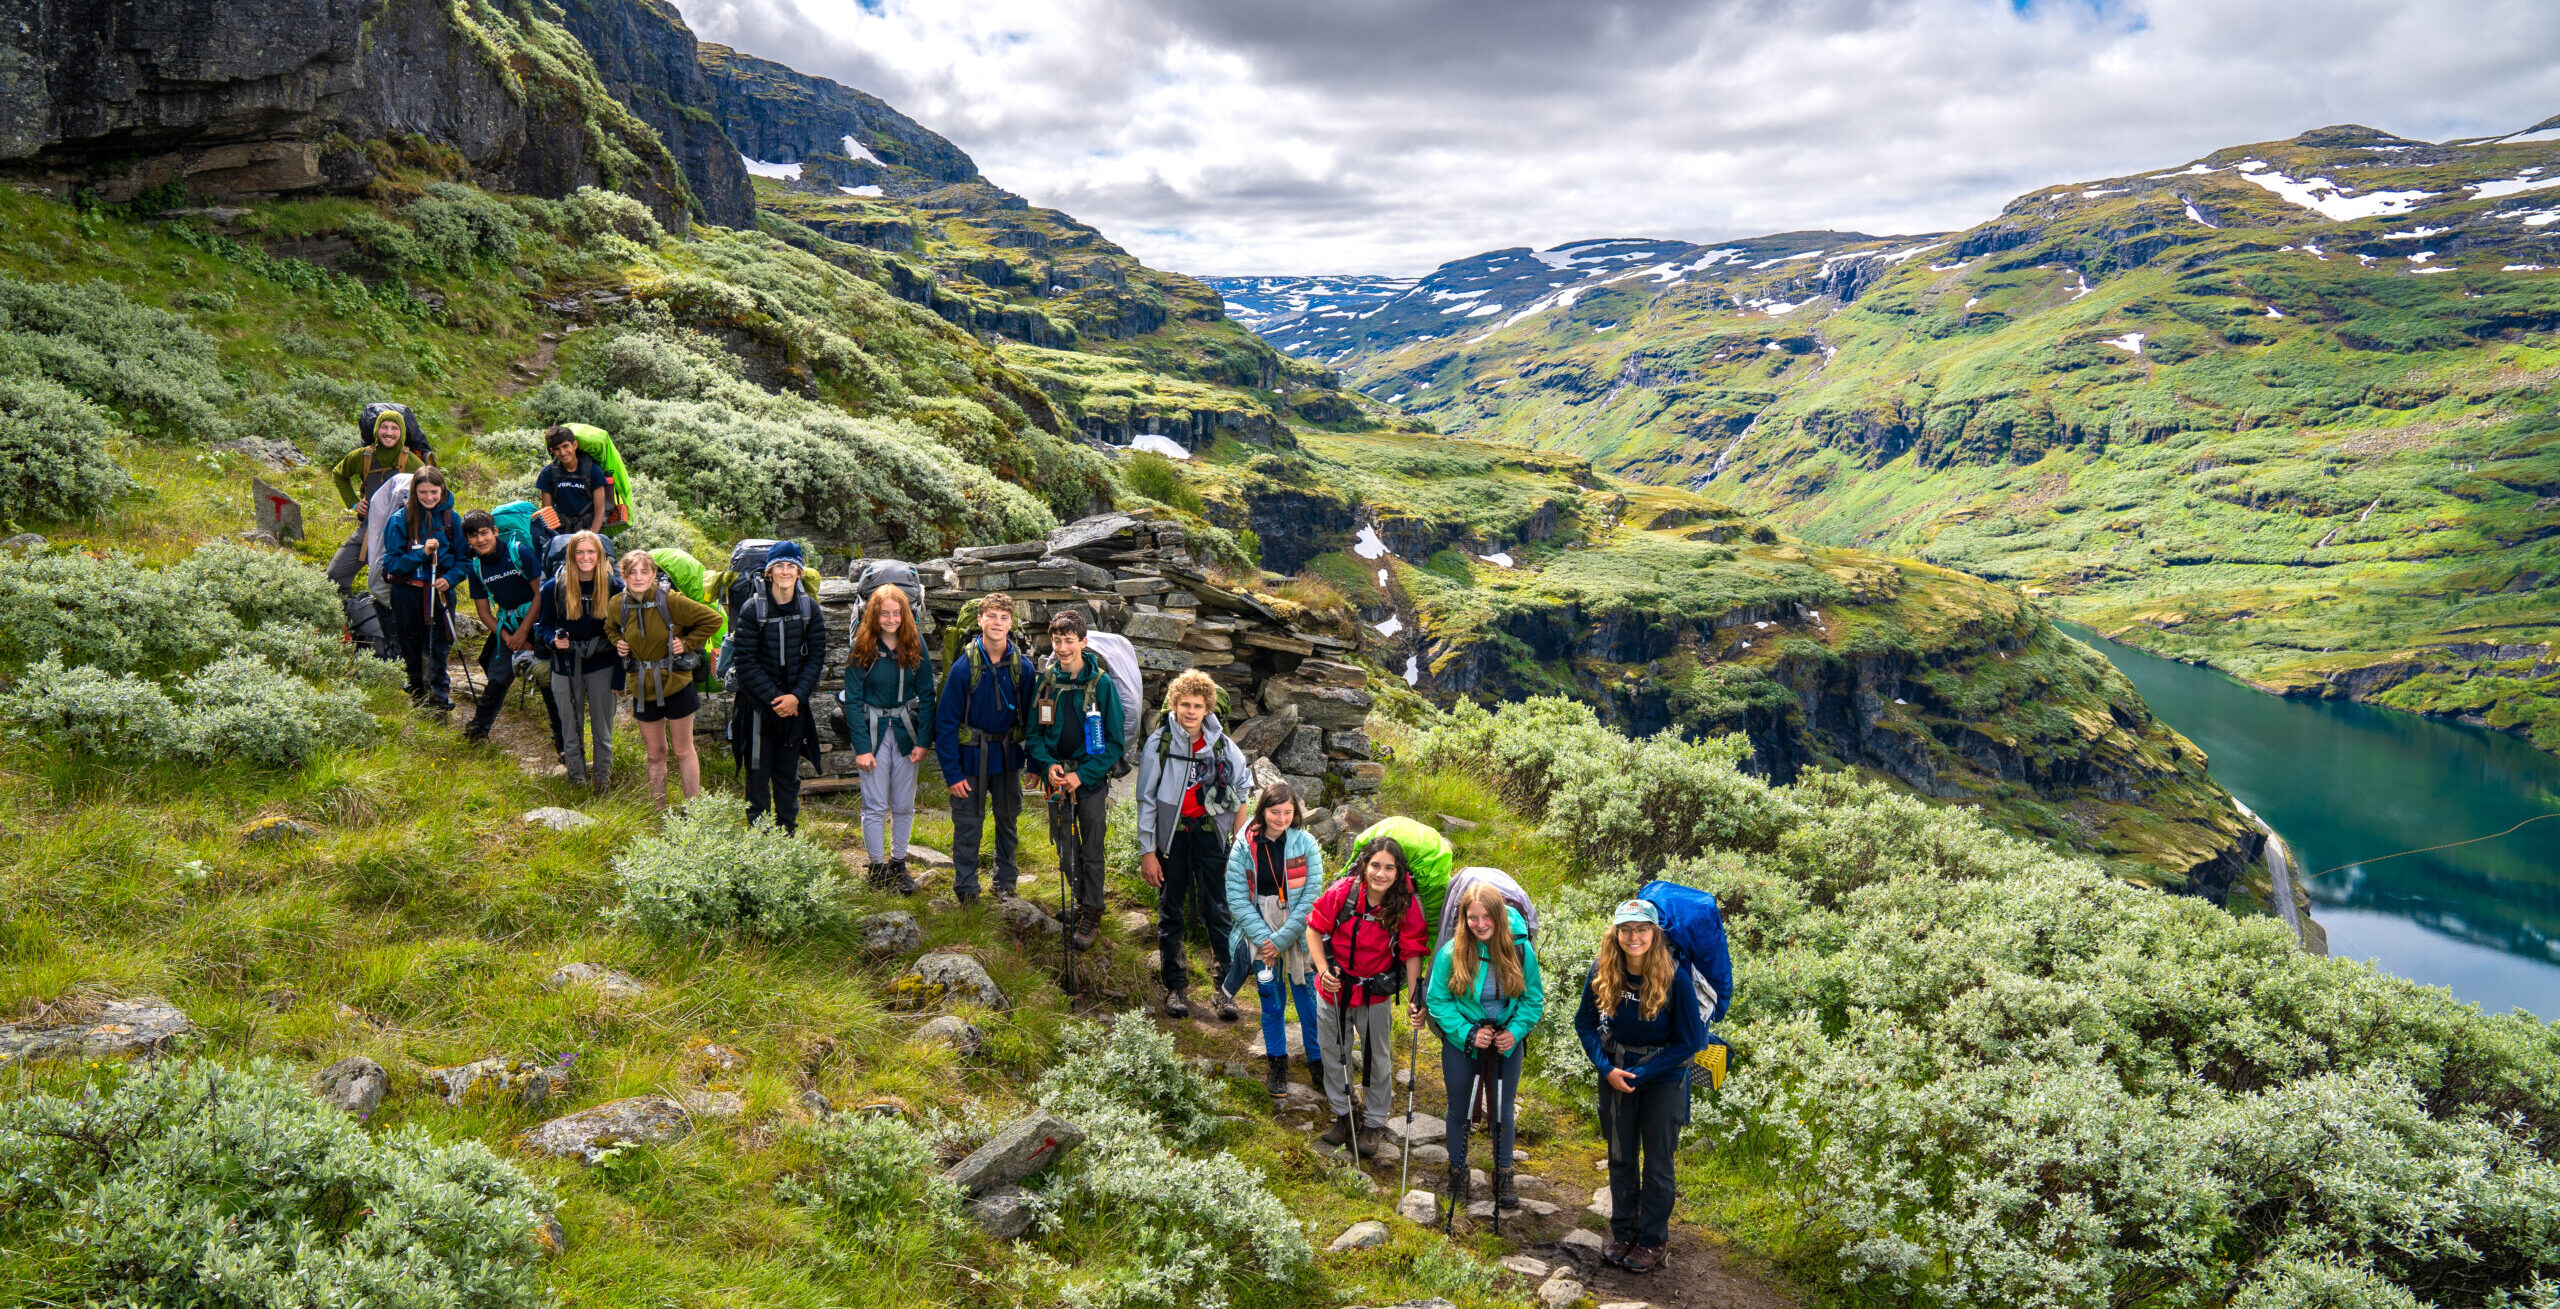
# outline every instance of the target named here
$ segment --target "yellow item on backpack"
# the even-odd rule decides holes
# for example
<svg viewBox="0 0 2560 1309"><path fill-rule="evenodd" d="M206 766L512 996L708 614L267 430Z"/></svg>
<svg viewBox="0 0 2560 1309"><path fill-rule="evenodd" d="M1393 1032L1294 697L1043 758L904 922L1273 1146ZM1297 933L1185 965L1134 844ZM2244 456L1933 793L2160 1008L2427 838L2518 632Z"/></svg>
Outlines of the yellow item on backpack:
<svg viewBox="0 0 2560 1309"><path fill-rule="evenodd" d="M1727 1077L1728 1067L1729 1047L1720 1040L1711 1040L1692 1057L1694 1066L1705 1071L1709 1078L1711 1090L1719 1090Z"/></svg>

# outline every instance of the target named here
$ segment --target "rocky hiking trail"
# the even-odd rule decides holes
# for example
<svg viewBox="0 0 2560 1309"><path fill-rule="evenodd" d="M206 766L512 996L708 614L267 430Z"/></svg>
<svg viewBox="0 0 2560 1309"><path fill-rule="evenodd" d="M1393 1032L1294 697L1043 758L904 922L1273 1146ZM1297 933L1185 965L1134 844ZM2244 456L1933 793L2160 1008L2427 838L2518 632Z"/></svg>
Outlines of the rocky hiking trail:
<svg viewBox="0 0 2560 1309"><path fill-rule="evenodd" d="M1597 1138L1568 1137L1518 1146L1518 1187L1524 1207L1501 1220L1506 1252L1497 1261L1515 1289L1530 1291L1541 1305L1597 1304L1602 1309L1794 1309L1798 1301L1778 1285L1730 1261L1712 1233L1675 1220L1668 1265L1652 1274L1635 1275L1600 1265L1599 1253L1607 1238L1605 1152ZM1394 1224L1437 1227L1447 1164L1445 1122L1432 1114L1447 1102L1433 1059L1424 1058L1413 1119L1410 1190L1397 1196L1409 1075L1400 1043L1395 1108L1387 1146L1361 1169L1375 1189L1379 1216L1335 1236L1317 1234L1330 1253L1385 1243ZM1251 993L1240 997L1240 1021L1223 1024L1195 995L1194 1016L1176 1020L1151 1007L1152 1020L1187 1052L1196 1060L1225 1075L1261 1082L1263 1043ZM1330 1112L1293 1047L1288 1094L1266 1111L1282 1125L1313 1137L1331 1122ZM1475 1204L1456 1221L1460 1241L1490 1233L1489 1186L1480 1164L1491 1148L1478 1127ZM1153 916L1115 905L1113 917L1153 964ZM1347 1166L1348 1152L1314 1147ZM1397 1309L1444 1305L1448 1301L1410 1301Z"/></svg>

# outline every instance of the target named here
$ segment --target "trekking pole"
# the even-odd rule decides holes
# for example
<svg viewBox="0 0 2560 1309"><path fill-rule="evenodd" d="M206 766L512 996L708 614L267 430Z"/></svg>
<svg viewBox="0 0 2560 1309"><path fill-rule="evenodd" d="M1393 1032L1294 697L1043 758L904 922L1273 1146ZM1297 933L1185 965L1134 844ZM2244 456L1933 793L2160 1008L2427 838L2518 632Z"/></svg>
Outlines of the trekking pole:
<svg viewBox="0 0 2560 1309"><path fill-rule="evenodd" d="M1410 1024L1408 1080L1408 1105L1405 1130L1402 1135L1402 1157L1400 1165L1399 1198L1409 1191L1411 1157L1417 1110L1418 1082L1418 1046L1420 1023L1416 1021Z"/></svg>

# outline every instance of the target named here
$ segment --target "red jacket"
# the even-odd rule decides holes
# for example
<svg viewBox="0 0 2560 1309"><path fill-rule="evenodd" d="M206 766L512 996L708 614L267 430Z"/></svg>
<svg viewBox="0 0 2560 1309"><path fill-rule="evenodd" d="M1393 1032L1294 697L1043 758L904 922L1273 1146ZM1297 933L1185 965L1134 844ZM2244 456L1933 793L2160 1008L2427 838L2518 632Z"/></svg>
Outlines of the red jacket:
<svg viewBox="0 0 2560 1309"><path fill-rule="evenodd" d="M1422 912L1409 880L1403 919L1391 929L1373 914L1364 878L1355 875L1342 878L1320 895L1308 920L1308 928L1317 937L1334 967L1349 977L1369 977L1397 968L1406 960L1423 958L1427 951ZM1353 1007L1386 1001L1391 994L1371 993L1366 986L1354 988L1349 1003ZM1332 990L1324 989L1328 998L1335 996Z"/></svg>

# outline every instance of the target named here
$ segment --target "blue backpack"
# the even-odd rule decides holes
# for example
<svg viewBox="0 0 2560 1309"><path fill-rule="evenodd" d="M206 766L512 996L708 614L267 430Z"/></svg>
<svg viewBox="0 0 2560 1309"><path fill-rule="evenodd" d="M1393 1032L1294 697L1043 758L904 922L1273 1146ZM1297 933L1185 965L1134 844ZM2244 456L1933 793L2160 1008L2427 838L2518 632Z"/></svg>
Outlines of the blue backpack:
<svg viewBox="0 0 2560 1309"><path fill-rule="evenodd" d="M1662 932L1678 959L1690 967L1696 987L1702 1025L1710 1026L1724 1017L1731 1004L1733 988L1732 964L1725 930L1717 900L1709 893L1671 882L1655 880L1638 889L1636 897L1651 902L1659 912Z"/></svg>

